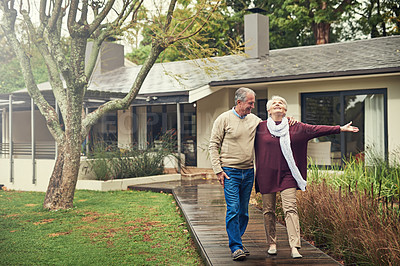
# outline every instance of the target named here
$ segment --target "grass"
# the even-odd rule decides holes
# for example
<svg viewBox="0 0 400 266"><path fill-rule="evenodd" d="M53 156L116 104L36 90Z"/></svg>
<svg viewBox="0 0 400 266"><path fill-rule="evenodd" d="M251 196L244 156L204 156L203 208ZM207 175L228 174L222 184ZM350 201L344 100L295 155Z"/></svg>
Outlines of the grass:
<svg viewBox="0 0 400 266"><path fill-rule="evenodd" d="M121 264L138 265L202 265L201 259L194 246L189 232L172 195L160 193L129 191L106 192L84 191L78 190L75 195L74 208L62 211L47 211L41 207L44 197L44 193L34 192L0 191L0 252L1 256L0 265L117 265Z"/></svg>

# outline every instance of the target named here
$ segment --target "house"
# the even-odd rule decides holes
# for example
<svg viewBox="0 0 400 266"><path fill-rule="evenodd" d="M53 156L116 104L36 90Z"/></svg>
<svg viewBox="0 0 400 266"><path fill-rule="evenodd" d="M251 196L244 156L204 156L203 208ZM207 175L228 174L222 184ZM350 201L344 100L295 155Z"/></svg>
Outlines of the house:
<svg viewBox="0 0 400 266"><path fill-rule="evenodd" d="M117 141L120 147L136 143L140 146L158 141L159 135L171 129L178 131L179 151L185 155L187 165L202 168L210 168L207 147L213 121L220 114L234 105L234 91L243 86L253 89L257 93L254 112L262 118L266 119L265 104L272 95L280 95L288 100L288 114L301 121L314 124L342 125L349 121L360 128L359 134L342 134L316 139L309 144L309 153L318 164L327 165L340 164L342 158L353 156L363 159L363 152L369 150L383 158L400 148L400 124L397 116L400 112L400 36L395 36L314 46L268 50L268 18L260 14L245 15L246 56L234 55L191 61L172 62L154 65L136 98L128 110L109 113L93 128L90 138L100 137L103 141ZM26 91L22 90L8 95L0 95L1 121L2 125L0 166L2 170L0 182L10 188L30 190L45 190L51 172L56 152L54 142L45 125L44 120L34 107ZM108 100L123 97L129 90L141 66L124 66L122 45L107 43L103 48L96 70L85 97L86 112ZM39 86L50 103L56 106L49 84L45 83Z"/></svg>

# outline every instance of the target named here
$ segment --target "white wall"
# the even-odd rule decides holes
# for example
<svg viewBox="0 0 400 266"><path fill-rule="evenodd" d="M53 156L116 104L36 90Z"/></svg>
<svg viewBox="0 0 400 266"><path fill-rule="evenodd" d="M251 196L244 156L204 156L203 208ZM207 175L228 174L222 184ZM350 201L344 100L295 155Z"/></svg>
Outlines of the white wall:
<svg viewBox="0 0 400 266"><path fill-rule="evenodd" d="M389 153L393 152L396 148L400 152L400 140L399 136L400 128L399 118L400 110L400 76L390 76L386 77L360 78L319 81L311 82L292 83L272 85L268 85L268 97L275 95L283 96L288 101L288 115L294 117L299 120L301 119L301 93L332 91L355 90L380 89L387 88L388 100L387 104L388 110L388 143Z"/></svg>
<svg viewBox="0 0 400 266"><path fill-rule="evenodd" d="M197 101L197 144L197 168L211 168L210 160L208 153L208 146L209 140L211 133L212 127L215 120L220 114L228 110L233 107L234 103L234 89L222 89L209 96Z"/></svg>
<svg viewBox="0 0 400 266"><path fill-rule="evenodd" d="M9 159L0 159L0 168L2 169L0 177L0 184L4 184L8 189L28 191L46 191L54 165L55 160L36 160L36 184L33 184L33 168L31 159L14 159L14 164L13 171L14 181L12 184L10 181L10 168Z"/></svg>
<svg viewBox="0 0 400 266"><path fill-rule="evenodd" d="M399 117L400 111L400 75L394 76L389 75L385 77L362 77L327 79L323 80L294 82L283 82L279 84L249 84L244 86L254 89L257 95L256 99L263 99L278 95L284 97L288 103L288 115L301 121L301 93L332 91L355 90L380 89L387 88L388 100L387 104L388 108L388 138L389 154L397 149L397 154L400 155L400 139L399 135L400 129ZM224 88L198 101L197 100L198 129L197 127L198 143L198 156L197 160L199 168L211 168L208 155L206 150L212 127L214 121L218 115L232 107L234 103L234 93L236 89L230 88ZM255 107L254 112L257 111Z"/></svg>

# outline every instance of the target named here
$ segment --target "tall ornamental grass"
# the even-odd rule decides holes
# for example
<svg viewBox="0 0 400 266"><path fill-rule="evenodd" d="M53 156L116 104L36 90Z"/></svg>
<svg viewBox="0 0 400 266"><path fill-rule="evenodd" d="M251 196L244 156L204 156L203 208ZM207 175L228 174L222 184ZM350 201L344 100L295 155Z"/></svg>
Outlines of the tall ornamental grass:
<svg viewBox="0 0 400 266"><path fill-rule="evenodd" d="M345 265L400 265L400 213L399 209L400 185L400 166L398 157L393 154L391 162L387 162L376 157L367 158L363 160L352 158L344 162L343 168L323 169L312 164L309 168L307 177L308 183L306 192L298 192L298 208L302 237L309 241ZM278 192L277 205L277 216L280 223L285 224L280 196ZM255 195L257 206L262 207L261 196Z"/></svg>
<svg viewBox="0 0 400 266"><path fill-rule="evenodd" d="M398 205L386 200L380 201L363 192L344 190L337 190L333 187L328 185L324 182L308 184L306 193L298 193L298 209L303 237L318 246L337 259L342 261L346 265L400 265L400 216Z"/></svg>
<svg viewBox="0 0 400 266"><path fill-rule="evenodd" d="M358 265L400 265L400 213L399 209L400 187L400 166L397 156L393 155L391 163L373 156L362 160L351 158L345 162L343 169L323 170L315 166L309 167L307 192L298 194L298 208L302 232L305 238L313 242L319 247L324 249L330 254L347 265L351 264Z"/></svg>

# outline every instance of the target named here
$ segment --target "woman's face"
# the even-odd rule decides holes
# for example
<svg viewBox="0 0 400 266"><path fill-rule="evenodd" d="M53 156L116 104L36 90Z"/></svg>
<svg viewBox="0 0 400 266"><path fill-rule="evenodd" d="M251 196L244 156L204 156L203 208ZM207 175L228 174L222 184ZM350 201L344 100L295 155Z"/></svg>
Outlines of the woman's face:
<svg viewBox="0 0 400 266"><path fill-rule="evenodd" d="M280 114L284 116L286 115L286 111L287 111L285 106L283 102L284 101L278 100L273 100L273 101L269 110L268 111L269 115Z"/></svg>

